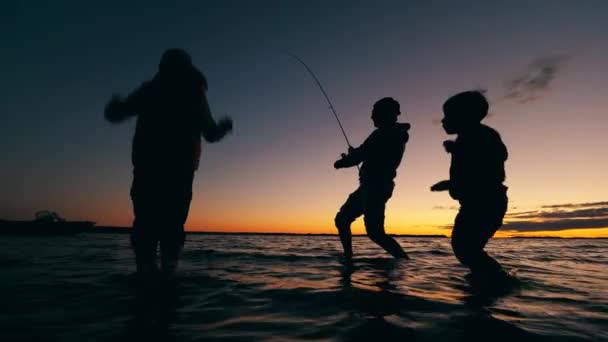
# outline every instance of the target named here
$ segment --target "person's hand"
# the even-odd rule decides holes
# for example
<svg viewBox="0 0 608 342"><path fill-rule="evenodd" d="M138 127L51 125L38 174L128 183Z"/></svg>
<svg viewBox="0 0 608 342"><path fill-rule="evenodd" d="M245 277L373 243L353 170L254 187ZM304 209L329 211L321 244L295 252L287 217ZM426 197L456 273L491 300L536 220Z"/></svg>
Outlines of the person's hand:
<svg viewBox="0 0 608 342"><path fill-rule="evenodd" d="M335 161L334 166L335 169L339 169L344 167L344 157L345 159L347 155L343 153L341 155L341 159Z"/></svg>
<svg viewBox="0 0 608 342"><path fill-rule="evenodd" d="M111 98L106 105L104 110L104 114L106 119L111 122L117 122L120 118L120 114L119 116L121 106L124 104L124 98L117 94L113 94Z"/></svg>
<svg viewBox="0 0 608 342"><path fill-rule="evenodd" d="M224 118L219 119L218 123L218 127L223 131L227 132L231 132L233 128L233 122L231 118L227 117L222 117Z"/></svg>
<svg viewBox="0 0 608 342"><path fill-rule="evenodd" d="M455 150L456 142L453 140L447 140L443 142L444 149L445 149L447 153L451 153Z"/></svg>
<svg viewBox="0 0 608 342"><path fill-rule="evenodd" d="M431 191L437 192L438 191L446 191L450 189L450 181L448 180L443 180L431 186Z"/></svg>

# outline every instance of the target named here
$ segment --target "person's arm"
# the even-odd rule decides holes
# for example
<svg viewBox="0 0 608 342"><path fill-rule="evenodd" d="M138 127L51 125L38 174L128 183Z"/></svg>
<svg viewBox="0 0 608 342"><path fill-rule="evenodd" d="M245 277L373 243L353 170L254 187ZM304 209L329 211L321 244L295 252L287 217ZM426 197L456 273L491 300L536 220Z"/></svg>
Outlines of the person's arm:
<svg viewBox="0 0 608 342"><path fill-rule="evenodd" d="M349 147L348 154L341 154L342 157L333 164L336 169L342 168L346 168L350 167L355 166L365 161L372 152L373 151L373 147L378 145L378 136L373 132L358 148Z"/></svg>
<svg viewBox="0 0 608 342"><path fill-rule="evenodd" d="M206 97L204 93L203 94L200 105L199 111L202 118L202 134L205 140L211 143L216 142L222 139L225 135L231 131L233 126L231 118L222 118L216 123L211 114L210 108Z"/></svg>
<svg viewBox="0 0 608 342"><path fill-rule="evenodd" d="M450 180L443 180L439 182L438 182L432 186L431 187L431 191L437 192L440 191L446 191L450 190Z"/></svg>
<svg viewBox="0 0 608 342"><path fill-rule="evenodd" d="M443 180L438 182L431 186L430 190L434 192L447 191L451 190L451 184L450 180ZM453 140L447 140L443 142L443 144L444 148L447 153L453 153L456 149L456 142Z"/></svg>
<svg viewBox="0 0 608 342"><path fill-rule="evenodd" d="M126 99L118 95L113 95L106 105L104 113L106 120L112 123L119 123L124 121L133 116L137 115L145 96L144 94L146 85L144 84L129 95Z"/></svg>
<svg viewBox="0 0 608 342"><path fill-rule="evenodd" d="M365 144L357 148L349 148L348 154L342 154L342 158L338 160L333 164L336 169L342 168L346 168L350 167L355 166L363 162L365 155Z"/></svg>
<svg viewBox="0 0 608 342"><path fill-rule="evenodd" d="M443 144L444 148L447 153L453 153L456 149L456 141L452 140L447 140L443 142Z"/></svg>
<svg viewBox="0 0 608 342"><path fill-rule="evenodd" d="M125 99L118 95L113 95L106 105L105 109L104 114L106 120L112 123L119 123L136 114L132 107L129 103L128 99L129 98Z"/></svg>

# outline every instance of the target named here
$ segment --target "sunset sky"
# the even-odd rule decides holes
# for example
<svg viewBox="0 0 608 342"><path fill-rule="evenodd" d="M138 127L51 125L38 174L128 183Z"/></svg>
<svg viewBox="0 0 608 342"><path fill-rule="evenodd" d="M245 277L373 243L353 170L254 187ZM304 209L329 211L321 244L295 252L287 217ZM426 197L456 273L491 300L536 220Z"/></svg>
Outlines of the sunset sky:
<svg viewBox="0 0 608 342"><path fill-rule="evenodd" d="M457 92L477 88L487 89L492 115L484 121L499 131L510 152L507 168L510 208L502 235L608 236L608 115L605 102L608 97L608 1L541 1L425 1L255 1L192 2L188 5L110 2L14 2L2 5L2 35L0 147L1 165L0 219L30 219L37 210L50 209L69 219L94 220L99 225L129 226L132 220L129 190L131 179L130 149L135 120L115 127L103 120L103 109L112 92L126 94L154 75L161 53L172 46L186 49L209 80L209 101L215 116L230 115L234 120L234 133L219 144L204 146L187 227L191 230L320 233L334 233L333 219L338 208L357 185L357 169L333 170L333 162L347 147L319 89L303 67L283 52L295 52L315 71L331 97L352 143L359 145L372 130L371 107L380 97L391 96L401 102L401 121L411 123L410 139L396 181L396 190L387 207L386 231L397 234L447 234L458 204L445 193L430 193L429 186L448 177L449 157L443 150L442 141L449 138L438 124L443 101ZM352 231L363 233L362 222L357 221Z"/></svg>

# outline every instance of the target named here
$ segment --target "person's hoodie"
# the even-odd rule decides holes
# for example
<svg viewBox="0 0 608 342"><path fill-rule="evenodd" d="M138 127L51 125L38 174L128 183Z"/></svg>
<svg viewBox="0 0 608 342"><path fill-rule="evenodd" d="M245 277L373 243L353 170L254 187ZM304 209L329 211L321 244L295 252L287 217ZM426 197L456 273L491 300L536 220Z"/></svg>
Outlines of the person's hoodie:
<svg viewBox="0 0 608 342"><path fill-rule="evenodd" d="M446 146L446 150L451 154L450 179L450 195L456 200L476 202L487 200L488 196L501 195L507 188L502 184L505 180L505 162L509 156L507 150L498 132L488 126L481 124L459 134L456 140Z"/></svg>
<svg viewBox="0 0 608 342"><path fill-rule="evenodd" d="M357 165L362 163L359 174L361 184L366 185L387 184L392 182L396 176L396 171L401 162L409 136L408 132L411 127L409 123L394 123L396 124L378 128L371 133L361 146L351 149L348 154L341 159L338 163L340 167L347 167Z"/></svg>
<svg viewBox="0 0 608 342"><path fill-rule="evenodd" d="M119 105L106 109L106 117L113 122L121 121L136 114L137 120L132 149L132 161L135 168L142 169L168 169L185 170L198 168L201 148L201 134L206 141L211 142L219 141L229 130L226 126L218 125L212 117L206 98L207 84L205 77L199 70L192 66L187 68L158 73L152 80L144 82L141 86L129 95L126 100Z"/></svg>

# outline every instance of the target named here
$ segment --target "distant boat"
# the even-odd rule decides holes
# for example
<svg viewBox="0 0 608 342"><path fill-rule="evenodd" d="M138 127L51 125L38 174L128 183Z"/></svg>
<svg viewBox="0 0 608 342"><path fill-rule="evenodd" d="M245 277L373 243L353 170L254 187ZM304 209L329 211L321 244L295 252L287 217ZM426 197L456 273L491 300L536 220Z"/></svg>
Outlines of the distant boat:
<svg viewBox="0 0 608 342"><path fill-rule="evenodd" d="M31 221L16 221L0 220L0 234L11 235L55 236L62 235L72 235L91 230L94 226L96 222L86 221L67 221L59 216L57 213L49 211L41 211L36 213L35 220Z"/></svg>

